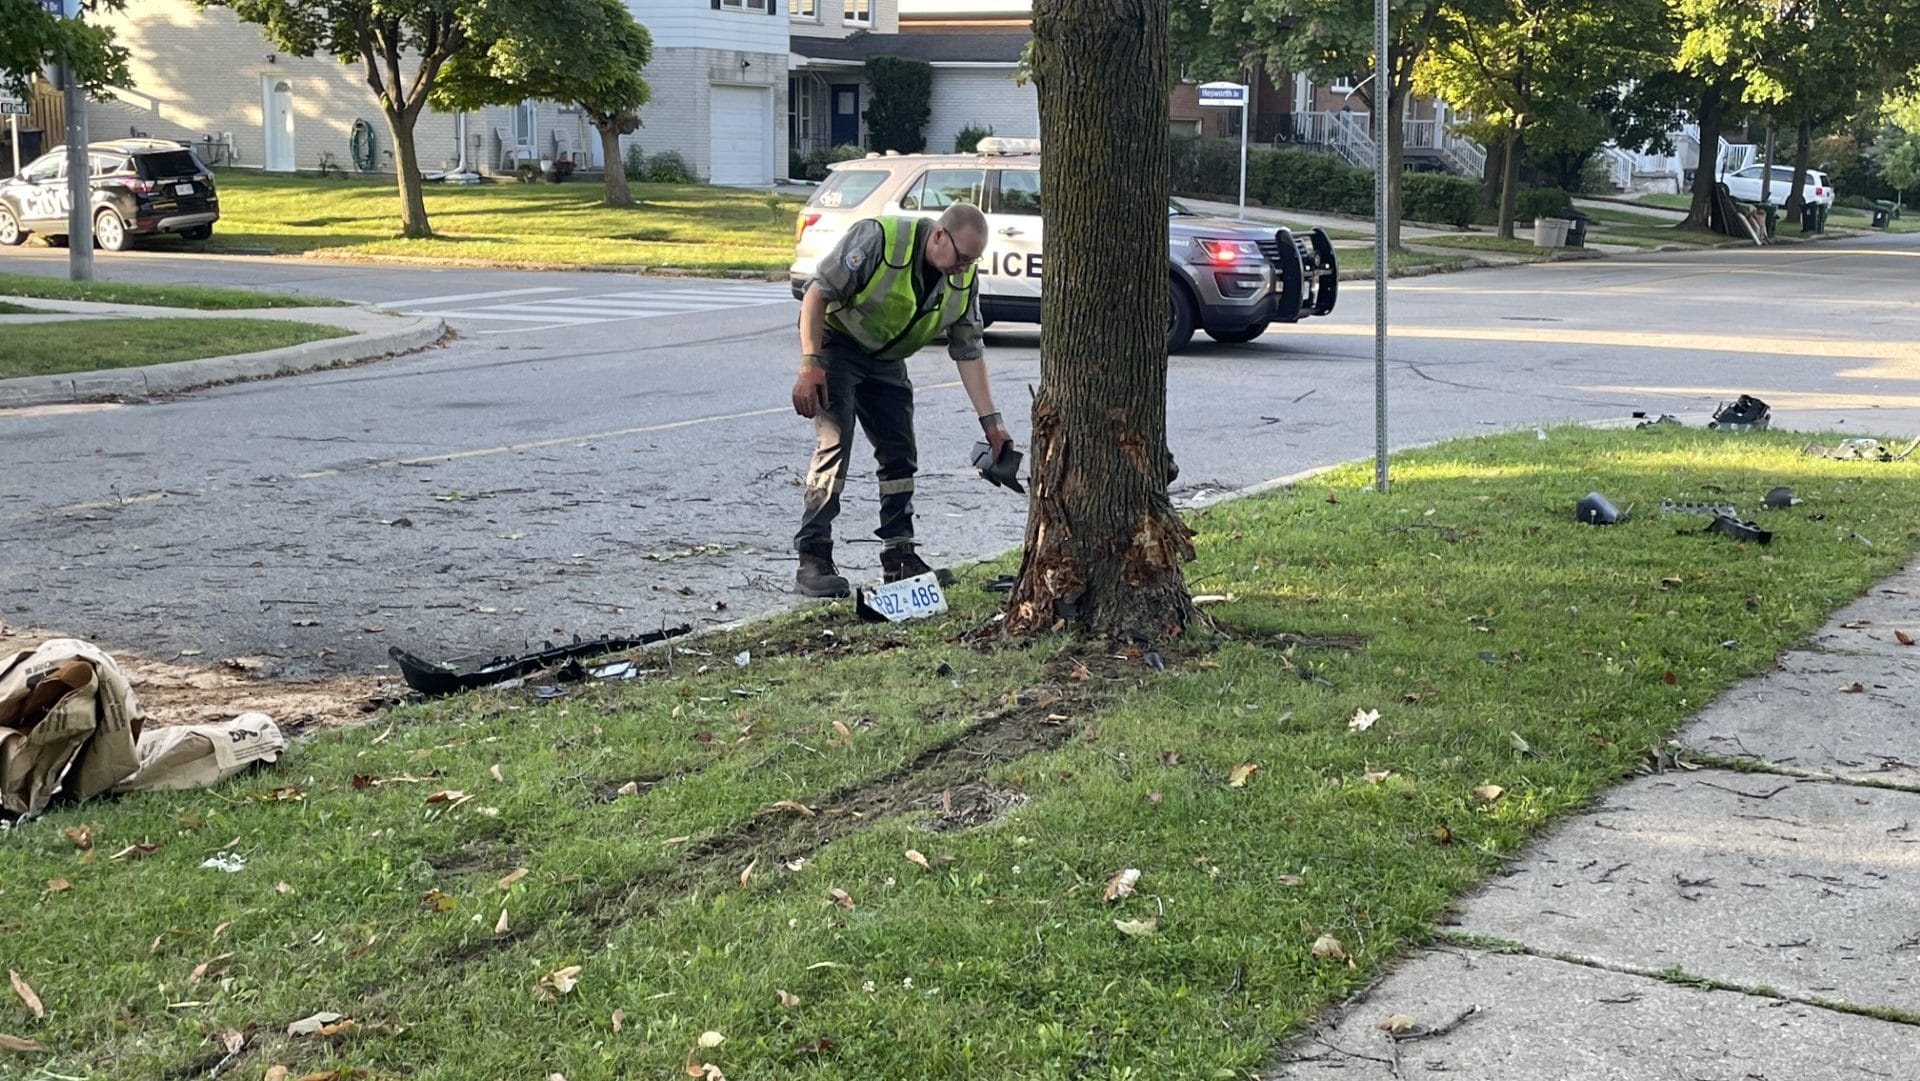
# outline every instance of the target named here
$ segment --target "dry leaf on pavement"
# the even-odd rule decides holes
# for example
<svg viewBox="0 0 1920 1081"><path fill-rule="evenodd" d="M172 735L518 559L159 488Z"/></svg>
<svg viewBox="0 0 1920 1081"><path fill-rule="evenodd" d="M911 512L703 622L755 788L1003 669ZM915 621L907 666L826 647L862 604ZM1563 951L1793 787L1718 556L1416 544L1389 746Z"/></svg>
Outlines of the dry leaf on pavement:
<svg viewBox="0 0 1920 1081"><path fill-rule="evenodd" d="M1417 1027L1417 1022L1413 1017L1403 1014L1396 1013L1390 1015L1381 1021L1377 1026L1379 1030L1392 1034L1397 1034L1409 1031Z"/></svg>
<svg viewBox="0 0 1920 1081"><path fill-rule="evenodd" d="M828 894L833 901L844 909L852 910L855 906L855 902L847 892L836 887L829 890Z"/></svg>
<svg viewBox="0 0 1920 1081"><path fill-rule="evenodd" d="M917 850L909 848L905 851L904 856L908 861L925 870L931 870L931 865L925 856Z"/></svg>
<svg viewBox="0 0 1920 1081"><path fill-rule="evenodd" d="M1142 873L1136 868L1127 868L1114 875L1105 888L1103 895L1104 901L1111 902L1131 895Z"/></svg>
<svg viewBox="0 0 1920 1081"><path fill-rule="evenodd" d="M1330 934L1323 934L1312 944L1311 951L1315 957L1326 959L1345 960L1349 958L1340 940Z"/></svg>
<svg viewBox="0 0 1920 1081"><path fill-rule="evenodd" d="M1490 803L1500 798L1504 793L1505 789L1498 785L1489 784L1475 787L1472 793L1481 801Z"/></svg>
<svg viewBox="0 0 1920 1081"><path fill-rule="evenodd" d="M1899 644L1906 646L1911 646L1915 644L1915 638L1903 630L1895 630L1895 637Z"/></svg>
<svg viewBox="0 0 1920 1081"><path fill-rule="evenodd" d="M1357 709L1348 723L1349 731L1363 732L1369 729L1381 718L1378 710L1369 710Z"/></svg>
<svg viewBox="0 0 1920 1081"><path fill-rule="evenodd" d="M36 1019L43 1019L47 1016L45 1009L40 999L31 986L16 972L9 970L9 976L13 989Z"/></svg>
<svg viewBox="0 0 1920 1081"><path fill-rule="evenodd" d="M1246 762L1235 766L1230 772L1228 779L1229 786L1235 788L1244 788L1252 776L1259 768L1258 763Z"/></svg>
<svg viewBox="0 0 1920 1081"><path fill-rule="evenodd" d="M1856 681L1840 688L1841 693L1864 693L1865 688L1862 683Z"/></svg>
<svg viewBox="0 0 1920 1081"><path fill-rule="evenodd" d="M1158 922L1158 917L1150 917L1144 920L1113 920L1114 925L1121 933L1130 937L1139 937L1151 935L1157 932Z"/></svg>

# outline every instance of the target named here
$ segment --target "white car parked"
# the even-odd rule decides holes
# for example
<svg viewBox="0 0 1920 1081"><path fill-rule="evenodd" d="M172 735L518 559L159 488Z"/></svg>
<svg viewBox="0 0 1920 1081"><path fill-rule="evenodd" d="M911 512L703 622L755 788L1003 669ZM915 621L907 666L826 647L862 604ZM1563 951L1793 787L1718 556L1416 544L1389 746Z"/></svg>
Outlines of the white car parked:
<svg viewBox="0 0 1920 1081"><path fill-rule="evenodd" d="M1757 164L1723 176L1722 181L1734 199L1752 203L1761 202L1763 177L1767 166ZM1835 199L1835 191L1829 184L1825 173L1810 169L1806 174L1802 195L1804 202L1832 205ZM1770 194L1771 202L1777 206L1785 204L1791 192L1794 172L1792 166L1771 165L1773 173Z"/></svg>

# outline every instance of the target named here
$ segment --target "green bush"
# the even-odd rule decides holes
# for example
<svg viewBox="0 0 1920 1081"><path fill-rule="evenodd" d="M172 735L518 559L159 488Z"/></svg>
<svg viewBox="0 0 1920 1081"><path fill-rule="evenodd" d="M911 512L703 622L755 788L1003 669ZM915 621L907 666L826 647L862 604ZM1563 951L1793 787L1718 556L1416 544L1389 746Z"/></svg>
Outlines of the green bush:
<svg viewBox="0 0 1920 1081"><path fill-rule="evenodd" d="M1558 216L1571 207L1571 199L1565 191L1557 188L1537 188L1523 190L1516 194L1516 221L1529 222L1538 217Z"/></svg>
<svg viewBox="0 0 1920 1081"><path fill-rule="evenodd" d="M789 167L787 176L792 179L807 179L807 167L806 160L797 150L790 148L789 153Z"/></svg>
<svg viewBox="0 0 1920 1081"><path fill-rule="evenodd" d="M867 152L864 148L850 144L845 144L815 152L807 157L805 164L805 175L808 180L823 181L828 174L828 166L842 161L855 160L865 157Z"/></svg>
<svg viewBox="0 0 1920 1081"><path fill-rule="evenodd" d="M1403 178L1403 219L1420 222L1442 223L1461 228L1471 225L1480 202L1480 184L1466 178L1434 173L1410 173Z"/></svg>
<svg viewBox="0 0 1920 1081"><path fill-rule="evenodd" d="M625 152L624 167L628 181L643 182L647 179L647 158L641 145L636 142L629 144Z"/></svg>
<svg viewBox="0 0 1920 1081"><path fill-rule="evenodd" d="M1614 194L1617 190L1605 157L1597 156L1583 164L1578 180L1577 191L1581 194Z"/></svg>
<svg viewBox="0 0 1920 1081"><path fill-rule="evenodd" d="M1177 136L1172 139L1171 152L1173 188L1175 193L1199 197L1237 197L1239 169L1239 143L1234 140L1189 136Z"/></svg>
<svg viewBox="0 0 1920 1081"><path fill-rule="evenodd" d="M679 152L667 151L647 159L645 180L650 183L665 184L685 184L694 182L695 178L691 168Z"/></svg>
<svg viewBox="0 0 1920 1081"><path fill-rule="evenodd" d="M955 153L975 153L981 140L992 136L994 129L990 126L980 126L970 125L961 129L955 138Z"/></svg>
<svg viewBox="0 0 1920 1081"><path fill-rule="evenodd" d="M871 103L864 114L873 148L881 151L894 150L903 153L918 153L925 148L924 129L931 115L932 66L925 61L891 56L878 56L866 61L865 72L871 91Z"/></svg>
<svg viewBox="0 0 1920 1081"><path fill-rule="evenodd" d="M1835 206L1871 212L1875 209L1874 201L1864 196L1856 195L1838 196L1835 201Z"/></svg>

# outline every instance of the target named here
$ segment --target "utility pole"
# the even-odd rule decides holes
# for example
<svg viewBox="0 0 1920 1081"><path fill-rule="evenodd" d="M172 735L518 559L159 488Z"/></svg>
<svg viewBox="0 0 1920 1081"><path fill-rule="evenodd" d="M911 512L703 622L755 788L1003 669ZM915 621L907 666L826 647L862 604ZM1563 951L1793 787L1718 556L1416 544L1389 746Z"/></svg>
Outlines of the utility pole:
<svg viewBox="0 0 1920 1081"><path fill-rule="evenodd" d="M93 281L93 240L86 95L70 65L60 64L57 71L64 94L66 121L65 139L67 164L69 273L72 281ZM80 0L43 0L49 10L69 19L80 18Z"/></svg>

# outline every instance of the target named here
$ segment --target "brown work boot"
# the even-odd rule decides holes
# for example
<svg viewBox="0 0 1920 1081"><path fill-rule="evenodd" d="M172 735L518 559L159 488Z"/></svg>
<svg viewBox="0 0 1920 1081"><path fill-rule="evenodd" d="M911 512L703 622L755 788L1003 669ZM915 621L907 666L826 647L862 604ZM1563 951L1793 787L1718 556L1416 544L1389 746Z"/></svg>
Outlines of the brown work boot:
<svg viewBox="0 0 1920 1081"><path fill-rule="evenodd" d="M799 566L796 575L796 589L803 596L815 598L843 598L851 595L851 588L847 579L839 574L833 560L831 544L817 544L798 553Z"/></svg>
<svg viewBox="0 0 1920 1081"><path fill-rule="evenodd" d="M954 580L952 573L944 568L936 571L917 555L914 545L910 543L883 550L881 557L885 583L890 583L934 572L938 582L943 586L950 586Z"/></svg>

